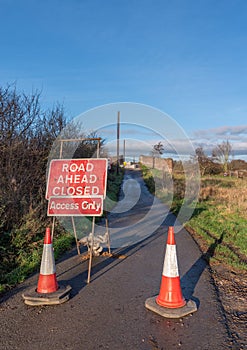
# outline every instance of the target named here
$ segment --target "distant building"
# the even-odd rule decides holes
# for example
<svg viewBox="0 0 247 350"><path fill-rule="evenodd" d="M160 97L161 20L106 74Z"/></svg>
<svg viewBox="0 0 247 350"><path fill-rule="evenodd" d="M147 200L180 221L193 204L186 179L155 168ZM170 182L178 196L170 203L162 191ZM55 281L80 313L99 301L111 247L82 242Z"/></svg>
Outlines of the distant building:
<svg viewBox="0 0 247 350"><path fill-rule="evenodd" d="M117 164L117 156L112 156L110 157L111 161L111 164ZM124 156L122 155L120 155L119 158L119 165L123 165L124 160Z"/></svg>
<svg viewBox="0 0 247 350"><path fill-rule="evenodd" d="M150 168L154 168L160 170L169 171L171 174L173 171L173 159L171 158L162 158L149 156L141 155L139 158L140 162Z"/></svg>

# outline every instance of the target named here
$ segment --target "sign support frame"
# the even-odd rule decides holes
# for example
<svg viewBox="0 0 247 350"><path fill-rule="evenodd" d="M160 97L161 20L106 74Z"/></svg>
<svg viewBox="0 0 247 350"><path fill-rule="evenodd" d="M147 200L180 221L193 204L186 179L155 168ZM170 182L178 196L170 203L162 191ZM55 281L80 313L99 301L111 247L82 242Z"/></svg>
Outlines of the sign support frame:
<svg viewBox="0 0 247 350"><path fill-rule="evenodd" d="M63 147L63 143L66 142L90 141L98 141L97 144L96 158L99 158L100 152L100 144L101 138L79 138L77 139L59 139L60 145L59 155L59 159L62 159ZM89 258L87 283L89 284L90 282L92 265L93 251L93 246L95 230L95 216L93 216L92 221L92 243L90 247ZM71 220L75 239L77 248L77 252L79 256L81 254L79 246L78 241L75 223L74 218L75 217L71 216ZM109 255L111 251L110 248L110 239L109 235L108 218L106 213L105 223L106 223L107 242L108 248ZM55 216L53 216L52 227L51 237L53 242L54 231L55 229Z"/></svg>

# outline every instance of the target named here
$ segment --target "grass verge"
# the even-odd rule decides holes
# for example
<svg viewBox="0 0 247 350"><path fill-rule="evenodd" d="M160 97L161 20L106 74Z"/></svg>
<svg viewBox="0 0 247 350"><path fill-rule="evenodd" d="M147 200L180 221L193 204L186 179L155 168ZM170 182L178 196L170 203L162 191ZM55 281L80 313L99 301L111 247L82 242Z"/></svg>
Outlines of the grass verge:
<svg viewBox="0 0 247 350"><path fill-rule="evenodd" d="M211 265L224 264L231 270L239 272L247 270L247 187L246 179L241 179L216 176L201 177L201 187L198 202L190 220L183 223L186 228L197 242L203 253L209 251L211 247L215 245L213 256L209 256L209 261ZM157 170L152 171L145 167L142 167L143 178L151 192L153 193L165 203L169 205L172 212L176 215L179 211L183 203L183 198L185 191L185 181L183 175L174 173L172 180L173 184L172 193L170 193L163 178L162 172ZM156 187L154 191L154 183ZM172 196L172 201L169 201Z"/></svg>

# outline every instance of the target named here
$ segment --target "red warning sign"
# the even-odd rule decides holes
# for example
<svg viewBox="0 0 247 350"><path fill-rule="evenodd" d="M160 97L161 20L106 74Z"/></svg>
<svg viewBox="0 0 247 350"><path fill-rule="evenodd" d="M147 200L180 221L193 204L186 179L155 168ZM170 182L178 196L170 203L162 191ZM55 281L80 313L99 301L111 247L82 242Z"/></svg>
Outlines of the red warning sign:
<svg viewBox="0 0 247 350"><path fill-rule="evenodd" d="M92 197L103 196L105 199L106 193L107 169L108 163L107 159L100 158L100 159L91 158L89 159L55 159L51 161L49 170L46 193L46 199L50 199L50 197L76 197L85 196Z"/></svg>

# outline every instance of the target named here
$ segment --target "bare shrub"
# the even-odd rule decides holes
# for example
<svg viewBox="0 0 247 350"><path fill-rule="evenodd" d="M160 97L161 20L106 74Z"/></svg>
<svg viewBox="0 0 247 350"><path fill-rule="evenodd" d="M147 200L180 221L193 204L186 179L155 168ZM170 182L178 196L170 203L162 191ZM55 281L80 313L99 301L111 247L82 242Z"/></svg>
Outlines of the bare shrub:
<svg viewBox="0 0 247 350"><path fill-rule="evenodd" d="M54 139L65 125L65 119L63 109L59 104L49 111L42 111L40 105L40 92L35 92L30 95L21 94L17 92L15 87L9 86L5 88L0 88L0 156L1 160L0 181L0 212L1 230L10 231L13 227L20 224L23 217L32 211L40 209L40 214L44 213L45 203L46 165L49 152Z"/></svg>

